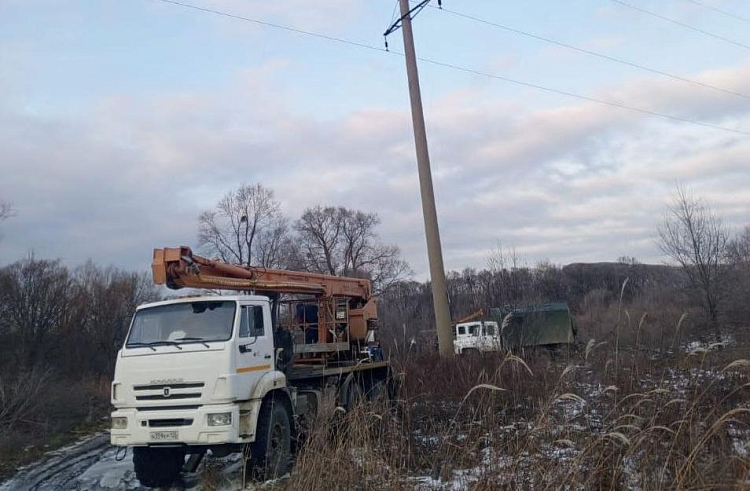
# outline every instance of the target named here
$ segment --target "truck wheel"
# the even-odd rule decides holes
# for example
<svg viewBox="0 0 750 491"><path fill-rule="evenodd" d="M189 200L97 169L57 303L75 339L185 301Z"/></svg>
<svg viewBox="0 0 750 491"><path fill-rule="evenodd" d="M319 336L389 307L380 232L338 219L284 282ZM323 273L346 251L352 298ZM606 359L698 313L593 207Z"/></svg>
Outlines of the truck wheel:
<svg viewBox="0 0 750 491"><path fill-rule="evenodd" d="M271 479L282 476L288 472L290 466L291 446L291 423L289 411L286 404L272 397L265 401L261 408L257 425L257 434L255 442L251 444L251 454L254 468L262 479Z"/></svg>
<svg viewBox="0 0 750 491"><path fill-rule="evenodd" d="M184 462L185 455L182 450L170 448L161 448L133 447L133 460L136 476L142 486L153 488L170 486L176 481L180 479L180 475Z"/></svg>
<svg viewBox="0 0 750 491"><path fill-rule="evenodd" d="M387 403L389 399L388 387L386 381L380 380L371 385L366 395L368 401L372 403Z"/></svg>
<svg viewBox="0 0 750 491"><path fill-rule="evenodd" d="M355 409L357 405L361 403L363 397L363 393L361 388L356 378L351 380L351 381L347 387L347 400L345 409L346 413L350 413Z"/></svg>

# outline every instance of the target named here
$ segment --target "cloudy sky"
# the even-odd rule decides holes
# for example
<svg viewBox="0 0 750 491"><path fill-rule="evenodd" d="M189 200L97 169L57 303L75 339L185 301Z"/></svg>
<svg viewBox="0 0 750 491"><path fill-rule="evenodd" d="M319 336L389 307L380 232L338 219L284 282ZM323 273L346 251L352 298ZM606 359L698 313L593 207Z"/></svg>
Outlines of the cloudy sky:
<svg viewBox="0 0 750 491"><path fill-rule="evenodd" d="M338 204L379 213L383 239L398 244L420 278L426 273L426 256L404 64L401 56L271 28L155 0L0 0L0 201L12 202L17 216L0 224L0 265L16 260L33 250L38 257L58 257L73 267L89 259L126 268L147 268L152 247L195 243L196 216L237 184L259 182L273 188L290 218L314 204ZM514 247L530 262L546 258L556 263L611 260L626 254L650 262L662 261L652 237L676 183L682 183L710 202L731 228L750 222L750 136L626 110L423 62L420 69L443 245L447 268L483 267L488 252L499 242ZM608 0L500 2L496 0L442 0L449 9L737 93L733 95L609 61L433 9L422 11L415 25L418 54L423 57L487 73L685 119L750 132L750 23L686 0L628 0L635 5L732 40L735 44L692 31ZM382 33L394 14L395 0L184 0L193 5L382 47ZM708 5L749 19L750 5L737 0L701 0ZM401 49L400 31L389 40L393 50Z"/></svg>

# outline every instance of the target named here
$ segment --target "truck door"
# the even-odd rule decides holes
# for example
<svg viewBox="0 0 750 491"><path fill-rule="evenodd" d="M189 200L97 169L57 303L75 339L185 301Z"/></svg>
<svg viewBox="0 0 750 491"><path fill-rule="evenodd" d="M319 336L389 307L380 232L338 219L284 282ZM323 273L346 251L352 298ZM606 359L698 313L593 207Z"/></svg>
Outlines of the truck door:
<svg viewBox="0 0 750 491"><path fill-rule="evenodd" d="M274 369L274 358L273 339L270 321L270 312L267 316L268 309L260 305L243 305L241 309L240 324L238 332L238 350L236 354L236 370L239 380L240 394L250 394L261 376L268 371Z"/></svg>

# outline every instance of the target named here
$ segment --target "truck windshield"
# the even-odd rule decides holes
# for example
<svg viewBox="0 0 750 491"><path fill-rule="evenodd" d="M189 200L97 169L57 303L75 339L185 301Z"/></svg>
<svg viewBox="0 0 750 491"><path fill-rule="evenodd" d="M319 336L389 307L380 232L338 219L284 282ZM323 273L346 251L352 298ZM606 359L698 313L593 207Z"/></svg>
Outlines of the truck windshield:
<svg viewBox="0 0 750 491"><path fill-rule="evenodd" d="M226 341L231 337L235 311L235 302L227 301L201 301L195 302L166 305L139 310L135 316L126 345L128 347L137 347L146 345L196 343L204 343L208 341Z"/></svg>

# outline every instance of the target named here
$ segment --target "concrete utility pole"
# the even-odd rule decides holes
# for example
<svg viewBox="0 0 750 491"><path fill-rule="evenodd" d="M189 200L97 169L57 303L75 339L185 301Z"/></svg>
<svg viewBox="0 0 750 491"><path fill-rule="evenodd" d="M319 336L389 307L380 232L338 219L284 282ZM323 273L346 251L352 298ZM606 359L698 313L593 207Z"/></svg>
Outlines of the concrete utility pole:
<svg viewBox="0 0 750 491"><path fill-rule="evenodd" d="M402 19L402 28L413 124L419 174L420 188L427 243L435 318L440 354L446 356L452 356L454 351L445 275L429 158L417 65L408 0L399 0Z"/></svg>

